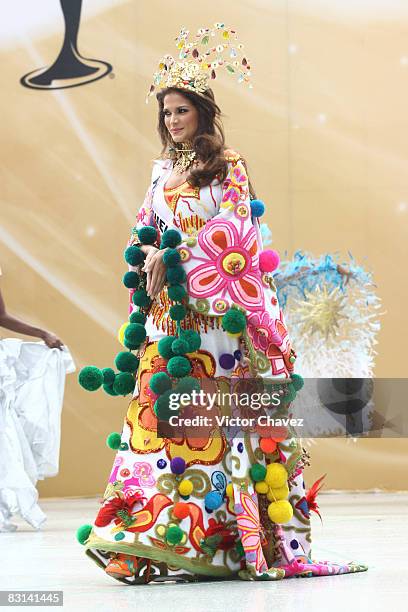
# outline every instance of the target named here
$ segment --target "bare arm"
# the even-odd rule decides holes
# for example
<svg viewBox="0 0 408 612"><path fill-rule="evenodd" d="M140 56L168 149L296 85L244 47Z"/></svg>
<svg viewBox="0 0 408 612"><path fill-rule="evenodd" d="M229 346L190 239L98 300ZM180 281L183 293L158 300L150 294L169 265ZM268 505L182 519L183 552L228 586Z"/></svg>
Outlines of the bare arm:
<svg viewBox="0 0 408 612"><path fill-rule="evenodd" d="M43 340L50 348L61 348L63 344L59 338L50 332L37 327L35 327L7 313L4 300L0 290L0 327L22 334L39 338Z"/></svg>

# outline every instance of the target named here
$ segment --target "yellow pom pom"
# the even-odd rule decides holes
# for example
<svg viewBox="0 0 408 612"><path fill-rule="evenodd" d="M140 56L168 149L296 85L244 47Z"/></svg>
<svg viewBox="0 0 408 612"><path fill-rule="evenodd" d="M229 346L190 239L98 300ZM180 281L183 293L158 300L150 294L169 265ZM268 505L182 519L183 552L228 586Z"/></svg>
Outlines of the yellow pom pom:
<svg viewBox="0 0 408 612"><path fill-rule="evenodd" d="M283 524L289 522L293 516L293 509L290 503L286 500L280 500L269 504L268 509L268 515L271 521L278 524Z"/></svg>
<svg viewBox="0 0 408 612"><path fill-rule="evenodd" d="M229 332L226 332L228 336L232 337L233 338L237 338L241 336L242 334L242 332L233 333Z"/></svg>
<svg viewBox="0 0 408 612"><path fill-rule="evenodd" d="M183 496L188 496L192 493L194 486L193 488L193 484L189 479L185 479L180 482L180 483L178 487L178 492Z"/></svg>
<svg viewBox="0 0 408 612"><path fill-rule="evenodd" d="M117 337L121 345L122 344L124 347L124 337L125 331L127 327L129 324L129 322L124 322L126 323L123 323L118 332Z"/></svg>
<svg viewBox="0 0 408 612"><path fill-rule="evenodd" d="M229 483L226 488L226 495L230 498L232 498L234 495L233 484L231 483Z"/></svg>
<svg viewBox="0 0 408 612"><path fill-rule="evenodd" d="M255 484L255 489L257 493L261 494L265 494L267 493L269 488L267 483L264 481L260 481Z"/></svg>
<svg viewBox="0 0 408 612"><path fill-rule="evenodd" d="M272 463L267 465L267 473L265 477L266 483L273 489L282 487L287 481L288 477L287 471L283 465L278 463Z"/></svg>
<svg viewBox="0 0 408 612"><path fill-rule="evenodd" d="M267 499L272 502L274 501L287 499L287 498L289 494L289 488L287 484L286 484L281 487L272 489L273 488L269 488L267 494Z"/></svg>

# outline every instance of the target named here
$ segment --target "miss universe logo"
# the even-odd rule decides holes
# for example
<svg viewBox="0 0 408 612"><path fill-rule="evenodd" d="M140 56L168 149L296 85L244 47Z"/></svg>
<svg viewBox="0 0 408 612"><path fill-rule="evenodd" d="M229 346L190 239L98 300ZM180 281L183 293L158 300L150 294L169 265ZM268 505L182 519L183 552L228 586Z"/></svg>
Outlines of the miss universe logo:
<svg viewBox="0 0 408 612"><path fill-rule="evenodd" d="M29 88L51 90L76 87L101 79L112 71L112 65L101 60L86 58L79 53L77 43L81 12L82 0L60 0L65 26L65 33L62 47L58 56L51 66L36 69L22 77L20 81L22 85Z"/></svg>

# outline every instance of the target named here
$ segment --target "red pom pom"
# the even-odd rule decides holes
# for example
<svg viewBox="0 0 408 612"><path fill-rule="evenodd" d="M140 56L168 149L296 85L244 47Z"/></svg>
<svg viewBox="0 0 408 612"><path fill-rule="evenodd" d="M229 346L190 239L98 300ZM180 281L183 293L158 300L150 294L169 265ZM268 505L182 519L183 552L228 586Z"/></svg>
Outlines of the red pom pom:
<svg viewBox="0 0 408 612"><path fill-rule="evenodd" d="M177 503L176 503L173 509L172 513L175 518L182 519L186 518L189 514L189 508L187 504L183 502L179 502Z"/></svg>
<svg viewBox="0 0 408 612"><path fill-rule="evenodd" d="M280 258L278 252L270 249L261 252L259 258L259 265L262 272L271 272L278 268L280 262Z"/></svg>

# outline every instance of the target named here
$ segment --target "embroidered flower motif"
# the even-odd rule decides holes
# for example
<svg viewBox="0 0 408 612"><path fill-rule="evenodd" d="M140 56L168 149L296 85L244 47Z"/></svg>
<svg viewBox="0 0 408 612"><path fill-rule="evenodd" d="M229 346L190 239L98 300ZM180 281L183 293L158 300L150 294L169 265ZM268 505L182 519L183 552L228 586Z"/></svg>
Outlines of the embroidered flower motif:
<svg viewBox="0 0 408 612"><path fill-rule="evenodd" d="M240 203L240 204L236 206L234 213L237 218L243 220L247 219L249 216L249 210L248 206L244 203Z"/></svg>
<svg viewBox="0 0 408 612"><path fill-rule="evenodd" d="M255 349L265 352L267 351L271 343L276 344L282 344L282 339L276 328L275 320L271 318L267 311L262 312L256 312L250 314L247 320L248 324L247 329L249 336Z"/></svg>
<svg viewBox="0 0 408 612"><path fill-rule="evenodd" d="M153 192L150 186L145 196L144 202L139 210L136 221L137 226L144 225L149 225L151 216L152 208L151 210Z"/></svg>
<svg viewBox="0 0 408 612"><path fill-rule="evenodd" d="M232 301L250 310L258 310L264 307L264 297L259 268L259 255L255 228L251 227L245 236L243 235L244 229L242 223L240 233L232 222L222 219L208 222L204 229L200 233L198 239L200 245L209 260L188 273L187 279L189 295L196 298L206 298L222 292L222 298L228 292Z"/></svg>
<svg viewBox="0 0 408 612"><path fill-rule="evenodd" d="M249 215L249 209L243 202L246 198L248 189L247 184L247 176L244 168L242 164L236 164L228 178L224 182L224 188L223 197L220 206L221 209L229 209L235 212L235 215L239 218L247 218Z"/></svg>
<svg viewBox="0 0 408 612"><path fill-rule="evenodd" d="M221 205L221 208L229 208L234 209L235 205L239 204L240 198L240 189L232 185L224 192Z"/></svg>
<svg viewBox="0 0 408 612"><path fill-rule="evenodd" d="M212 306L215 312L219 313L221 314L226 312L229 307L229 303L225 300L221 299L217 299L213 301Z"/></svg>
<svg viewBox="0 0 408 612"><path fill-rule="evenodd" d="M241 169L241 165L243 168L242 164L238 164L234 167L231 178L232 183L240 186L245 185L247 181L247 177L244 170L243 172Z"/></svg>
<svg viewBox="0 0 408 612"><path fill-rule="evenodd" d="M181 261L184 263L188 261L190 259L191 255L191 251L187 248L186 248L183 247L178 249L179 255L180 253Z"/></svg>
<svg viewBox="0 0 408 612"><path fill-rule="evenodd" d="M134 475L139 477L140 483L141 486L152 487L155 485L156 481L153 475L152 471L152 467L149 463L145 462L136 462L134 465Z"/></svg>
<svg viewBox="0 0 408 612"><path fill-rule="evenodd" d="M236 519L247 561L251 562L255 562L256 571L267 571L267 564L264 557L261 544L261 528L258 507L253 498L246 491L240 491L240 502L236 507L237 514Z"/></svg>

